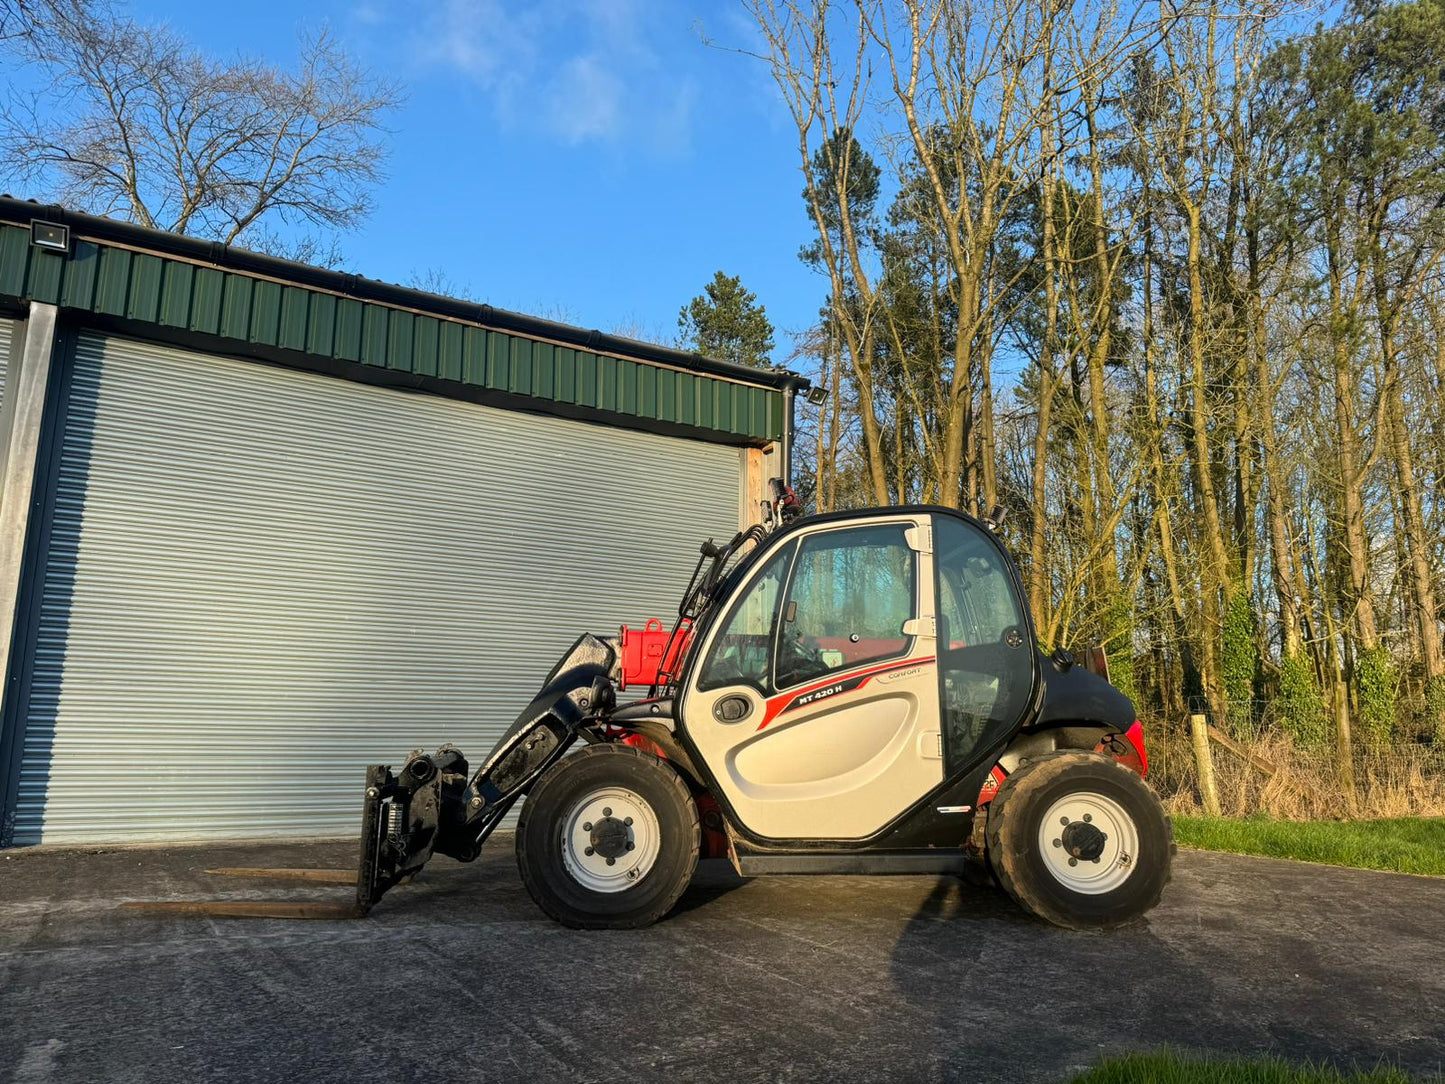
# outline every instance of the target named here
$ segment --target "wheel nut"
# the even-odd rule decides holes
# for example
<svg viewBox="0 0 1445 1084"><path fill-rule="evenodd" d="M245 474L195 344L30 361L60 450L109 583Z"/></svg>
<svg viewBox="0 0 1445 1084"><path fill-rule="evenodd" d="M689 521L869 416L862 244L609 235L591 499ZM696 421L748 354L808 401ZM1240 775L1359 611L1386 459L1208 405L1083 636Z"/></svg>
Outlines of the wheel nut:
<svg viewBox="0 0 1445 1084"><path fill-rule="evenodd" d="M587 822L582 825L583 830L589 832L592 830L593 826L591 822Z"/></svg>
<svg viewBox="0 0 1445 1084"><path fill-rule="evenodd" d="M1062 816L1060 822L1063 826L1067 827L1070 822L1067 816Z"/></svg>
<svg viewBox="0 0 1445 1084"><path fill-rule="evenodd" d="M616 859L611 857L606 859L606 864L610 866L615 865Z"/></svg>
<svg viewBox="0 0 1445 1084"><path fill-rule="evenodd" d="M625 825L630 826L633 824L633 820L630 816L623 819Z"/></svg>
<svg viewBox="0 0 1445 1084"><path fill-rule="evenodd" d="M612 815L612 811L609 807L604 807L601 814L605 817L609 817Z"/></svg>
<svg viewBox="0 0 1445 1084"><path fill-rule="evenodd" d="M583 853L587 856L593 856L595 852L592 847L587 847Z"/></svg>
<svg viewBox="0 0 1445 1084"><path fill-rule="evenodd" d="M629 841L626 845L626 850L630 851L634 849L635 845L633 842Z"/></svg>
<svg viewBox="0 0 1445 1084"><path fill-rule="evenodd" d="M1060 838L1056 838L1053 842L1053 846L1058 847L1062 847L1062 841Z"/></svg>
<svg viewBox="0 0 1445 1084"><path fill-rule="evenodd" d="M1092 822L1092 815L1085 813L1082 818L1084 822L1088 823Z"/></svg>
<svg viewBox="0 0 1445 1084"><path fill-rule="evenodd" d="M1068 862L1070 867L1075 867L1078 863L1078 859L1074 857L1071 857Z"/></svg>

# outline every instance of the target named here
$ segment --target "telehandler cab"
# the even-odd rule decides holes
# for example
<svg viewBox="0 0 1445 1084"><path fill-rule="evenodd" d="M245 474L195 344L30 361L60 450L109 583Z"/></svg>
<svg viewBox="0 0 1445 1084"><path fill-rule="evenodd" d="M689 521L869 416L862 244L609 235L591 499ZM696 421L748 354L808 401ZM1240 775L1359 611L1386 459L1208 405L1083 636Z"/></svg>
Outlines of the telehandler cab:
<svg viewBox="0 0 1445 1084"><path fill-rule="evenodd" d="M701 857L726 857L741 874L990 872L1027 911L1065 928L1109 927L1134 919L1156 904L1169 877L1174 848L1170 821L1144 779L1148 758L1130 699L1062 652L1039 651L1016 568L990 522L937 506L893 507L802 517L791 491L777 481L765 523L703 550L670 632L655 620L614 637L581 636L546 677L541 689L474 774L455 747L411 755L397 773L382 765L368 768L354 916L363 915L392 887L416 874L436 852L470 862L510 809L523 801L514 841L522 881L543 911L566 926L633 929L658 921L677 903ZM235 904L168 905L213 913L333 917L335 907ZM617 693L647 685L646 698L620 704Z"/></svg>

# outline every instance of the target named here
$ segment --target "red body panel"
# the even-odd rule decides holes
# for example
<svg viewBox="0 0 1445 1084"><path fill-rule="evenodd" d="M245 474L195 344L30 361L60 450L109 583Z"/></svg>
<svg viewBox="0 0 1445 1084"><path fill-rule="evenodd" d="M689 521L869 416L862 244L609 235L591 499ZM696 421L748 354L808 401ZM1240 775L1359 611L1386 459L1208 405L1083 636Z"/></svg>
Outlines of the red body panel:
<svg viewBox="0 0 1445 1084"><path fill-rule="evenodd" d="M1143 736L1142 721L1136 720L1130 728L1121 735L1115 734L1109 735L1095 747L1094 752L1111 757L1143 777L1147 775L1148 759ZM984 781L975 804L980 809L994 798L1008 774L1001 766L995 765Z"/></svg>
<svg viewBox="0 0 1445 1084"><path fill-rule="evenodd" d="M981 809L985 805L993 800L997 794L1000 787L1007 777L1007 774L1001 766L995 765L985 779L975 803L976 807Z"/></svg>
<svg viewBox="0 0 1445 1084"><path fill-rule="evenodd" d="M700 858L724 858L729 856L729 845L719 804L709 792L695 793L694 800L698 810L701 829ZM662 748L649 738L634 732L623 732L619 742L650 753L664 761L668 759Z"/></svg>
<svg viewBox="0 0 1445 1084"><path fill-rule="evenodd" d="M1134 770L1142 777L1147 776L1149 765L1148 756L1145 746L1141 721L1136 720L1130 728L1124 733L1124 738L1131 748L1132 753L1117 757L1122 763Z"/></svg>

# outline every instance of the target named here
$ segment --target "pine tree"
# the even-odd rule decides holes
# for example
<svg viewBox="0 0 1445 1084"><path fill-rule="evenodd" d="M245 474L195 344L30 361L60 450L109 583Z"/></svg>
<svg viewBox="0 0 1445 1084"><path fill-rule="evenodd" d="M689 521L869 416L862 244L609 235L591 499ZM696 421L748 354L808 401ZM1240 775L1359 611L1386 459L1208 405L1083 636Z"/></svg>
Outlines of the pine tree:
<svg viewBox="0 0 1445 1084"><path fill-rule="evenodd" d="M682 345L710 357L752 366L768 366L773 345L773 327L755 293L746 289L738 276L729 276L718 270L702 292L680 310L678 323Z"/></svg>

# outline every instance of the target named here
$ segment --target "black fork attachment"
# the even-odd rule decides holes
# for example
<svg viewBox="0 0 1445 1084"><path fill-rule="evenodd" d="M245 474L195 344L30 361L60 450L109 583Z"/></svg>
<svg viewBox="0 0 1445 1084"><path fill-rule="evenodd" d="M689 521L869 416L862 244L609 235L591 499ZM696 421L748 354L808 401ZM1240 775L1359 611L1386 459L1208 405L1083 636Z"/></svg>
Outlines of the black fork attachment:
<svg viewBox="0 0 1445 1084"><path fill-rule="evenodd" d="M615 705L615 687L611 678L617 655L610 642L584 634L551 672L539 693L506 732L474 776L468 777L468 762L458 749L447 744L432 754L414 752L397 774L383 764L367 768L354 906L330 903L183 901L126 904L130 908L241 917L332 918L365 916L391 888L410 880L437 852L464 862L475 860L488 837L514 805L578 738L586 736ZM337 883L347 871L280 869L228 869L208 871L228 875Z"/></svg>

